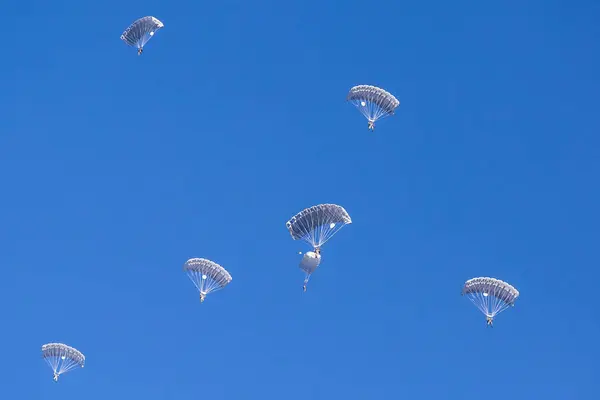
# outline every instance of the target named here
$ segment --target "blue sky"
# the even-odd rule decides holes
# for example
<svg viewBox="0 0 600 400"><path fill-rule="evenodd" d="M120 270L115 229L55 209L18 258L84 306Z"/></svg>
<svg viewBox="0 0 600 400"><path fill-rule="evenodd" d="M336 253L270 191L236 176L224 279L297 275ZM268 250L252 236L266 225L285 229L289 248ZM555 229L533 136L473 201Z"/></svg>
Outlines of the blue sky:
<svg viewBox="0 0 600 400"><path fill-rule="evenodd" d="M0 169L2 176L0 240L3 361L0 365L1 399L250 399L498 399L597 399L600 322L594 284L598 280L599 200L599 3L591 1L372 1L161 1L36 1L9 2L3 9L4 33L0 114ZM321 203L343 204L354 220L324 247L323 262L303 295L298 252L308 248L291 240L284 223L303 208ZM477 276L493 276L510 282L522 293L515 308L498 316L494 329L485 328L485 318L459 292L464 280ZM380 85L402 101L396 116L382 121L371 134L364 119L345 99L348 89L357 84ZM199 304L196 290L181 269L189 257L205 257L224 265L234 277L230 286ZM40 345L53 341L68 343L87 354L87 368L66 374L57 385L40 355ZM166 23L140 58L118 38L129 23L148 14Z"/></svg>

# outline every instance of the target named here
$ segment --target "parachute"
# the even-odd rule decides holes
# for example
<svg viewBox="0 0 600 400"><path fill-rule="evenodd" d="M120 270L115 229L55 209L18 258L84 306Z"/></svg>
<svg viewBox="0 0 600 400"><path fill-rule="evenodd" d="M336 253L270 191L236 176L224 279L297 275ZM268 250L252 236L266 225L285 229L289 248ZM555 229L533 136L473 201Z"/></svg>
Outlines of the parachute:
<svg viewBox="0 0 600 400"><path fill-rule="evenodd" d="M369 130L374 130L376 121L389 115L393 115L400 102L390 93L378 87L367 85L360 85L351 88L347 96L347 101L352 102L368 121Z"/></svg>
<svg viewBox="0 0 600 400"><path fill-rule="evenodd" d="M319 253L320 247L324 244L343 227L352 222L350 217L344 208L340 206L332 204L321 204L305 209L291 218L286 224L286 226L294 240L302 240L311 245Z"/></svg>
<svg viewBox="0 0 600 400"><path fill-rule="evenodd" d="M60 375L70 371L79 366L83 368L85 363L85 356L79 351L72 347L59 343L50 343L42 346L42 357L52 369L54 374L53 380L57 382Z"/></svg>
<svg viewBox="0 0 600 400"><path fill-rule="evenodd" d="M477 308L486 316L487 324L493 327L493 320L496 315L510 307L514 306L514 304L519 295L519 291L509 284L503 281L494 278L482 277L467 280L462 290L462 295L466 295Z"/></svg>
<svg viewBox="0 0 600 400"><path fill-rule="evenodd" d="M306 274L303 288L306 292L306 285L311 275L319 265L321 261L321 247L342 228L346 225L352 223L351 218L344 208L338 205L330 204L321 204L305 209L291 218L286 224L287 229L294 240L303 240L312 246L314 250L305 254L300 264L300 267Z"/></svg>
<svg viewBox="0 0 600 400"><path fill-rule="evenodd" d="M137 47L139 56L143 52L143 48L147 42L151 39L158 30L164 27L164 24L156 18L151 16L146 16L135 21L124 31L120 38L127 44L133 47Z"/></svg>
<svg viewBox="0 0 600 400"><path fill-rule="evenodd" d="M221 266L209 260L201 258L192 258L185 263L183 268L200 293L200 301L203 302L207 294L222 289L231 282L232 278L228 271Z"/></svg>

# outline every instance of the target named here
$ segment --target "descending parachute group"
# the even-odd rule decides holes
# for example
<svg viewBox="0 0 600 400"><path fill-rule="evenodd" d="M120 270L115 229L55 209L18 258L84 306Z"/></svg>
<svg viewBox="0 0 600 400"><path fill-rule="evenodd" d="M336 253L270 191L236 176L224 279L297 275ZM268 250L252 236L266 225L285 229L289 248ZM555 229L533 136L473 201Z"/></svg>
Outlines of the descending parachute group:
<svg viewBox="0 0 600 400"><path fill-rule="evenodd" d="M345 226L352 223L351 217L343 207L333 204L320 204L302 210L287 222L286 226L293 240L301 240L313 247L303 255L299 267L304 273L303 291L306 292L309 280L321 263L322 246ZM488 326L493 326L493 320L501 312L514 305L519 295L519 291L509 284L495 278L480 277L466 280L461 295L466 295L477 308L485 315ZM378 87L367 85L359 85L351 88L346 99L355 106L368 121L368 129L373 131L377 120L394 114L400 103L392 94ZM199 292L200 302L204 302L208 294L222 289L232 281L232 277L228 271L220 265L210 260L202 258L192 258L185 262L183 269ZM42 346L42 357L52 369L54 381L58 382L60 375L79 367L84 368L85 356L76 349L61 343L49 343ZM128 45L137 48L137 54L142 55L145 44L165 25L155 17L147 16L134 21L121 35L121 39Z"/></svg>
<svg viewBox="0 0 600 400"><path fill-rule="evenodd" d="M372 131L375 129L375 122L380 119L393 115L400 103L392 94L378 87L367 85L360 85L351 88L347 96L347 100L356 106L368 121L368 129ZM146 16L135 21L124 31L120 38L128 45L137 48L137 54L140 55L144 52L144 47L148 42L164 25L161 21L152 16Z"/></svg>

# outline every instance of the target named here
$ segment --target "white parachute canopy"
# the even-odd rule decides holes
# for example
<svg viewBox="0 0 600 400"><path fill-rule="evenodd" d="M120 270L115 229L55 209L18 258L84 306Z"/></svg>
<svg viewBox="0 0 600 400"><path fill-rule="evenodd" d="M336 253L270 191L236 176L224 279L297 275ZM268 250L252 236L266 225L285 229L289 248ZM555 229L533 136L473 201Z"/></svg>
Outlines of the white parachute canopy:
<svg viewBox="0 0 600 400"><path fill-rule="evenodd" d="M294 240L302 240L308 243L316 250L320 251L320 247L324 244L342 228L346 225L352 223L350 216L343 207L333 204L321 204L305 209L291 218L286 224L287 229Z"/></svg>
<svg viewBox="0 0 600 400"><path fill-rule="evenodd" d="M519 291L509 284L503 281L494 278L484 277L478 277L466 281L462 290L462 295L466 295L471 301L487 318L490 324L495 316L510 307L514 306L515 302L519 295Z"/></svg>
<svg viewBox="0 0 600 400"><path fill-rule="evenodd" d="M228 271L218 264L209 260L201 258L191 258L185 263L183 268L200 293L200 300L203 302L207 294L222 289L231 282L232 278Z"/></svg>
<svg viewBox="0 0 600 400"><path fill-rule="evenodd" d="M376 120L395 114L395 109L399 106L400 102L391 94L383 89L369 85L360 85L351 88L347 96L347 101L350 101L363 115L368 121L369 130L374 130Z"/></svg>
<svg viewBox="0 0 600 400"><path fill-rule="evenodd" d="M54 373L54 380L58 381L60 375L70 371L77 367L83 368L85 364L85 357L81 352L74 348L60 343L49 343L42 346L42 357L52 369Z"/></svg>
<svg viewBox="0 0 600 400"><path fill-rule="evenodd" d="M127 44L130 46L135 47L141 50L146 44L155 34L159 30L164 27L164 24L156 18L151 16L146 16L135 21L124 31L120 38Z"/></svg>

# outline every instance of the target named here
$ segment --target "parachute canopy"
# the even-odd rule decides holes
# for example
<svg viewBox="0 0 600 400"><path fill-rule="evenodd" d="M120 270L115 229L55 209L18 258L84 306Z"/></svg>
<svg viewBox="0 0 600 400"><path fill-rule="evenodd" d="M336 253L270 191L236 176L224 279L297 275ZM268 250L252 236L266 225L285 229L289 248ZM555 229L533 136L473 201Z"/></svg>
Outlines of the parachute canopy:
<svg viewBox="0 0 600 400"><path fill-rule="evenodd" d="M313 246L314 249L318 249L325 243L343 227L353 222L344 208L338 205L330 204L321 204L305 209L291 218L286 224L286 226L294 240L303 240Z"/></svg>
<svg viewBox="0 0 600 400"><path fill-rule="evenodd" d="M79 351L72 347L59 343L50 343L42 346L42 357L52 369L54 373L54 380L57 381L60 375L70 371L77 367L84 367L85 361L85 356Z"/></svg>
<svg viewBox="0 0 600 400"><path fill-rule="evenodd" d="M231 282L232 278L228 271L218 264L209 260L201 258L192 258L185 263L183 268L189 277L200 292L200 300L203 302L207 294L222 289Z"/></svg>
<svg viewBox="0 0 600 400"><path fill-rule="evenodd" d="M514 304L519 295L519 291L509 284L503 281L494 278L484 277L478 277L466 281L462 290L462 295L466 295L473 303L487 318L489 324L496 315L505 310Z"/></svg>
<svg viewBox="0 0 600 400"><path fill-rule="evenodd" d="M347 101L352 102L368 121L370 130L374 130L374 126L376 121L389 115L393 115L400 102L390 93L378 87L367 85L360 85L351 88L347 96Z"/></svg>
<svg viewBox="0 0 600 400"><path fill-rule="evenodd" d="M140 49L142 49L147 42L151 39L158 30L164 27L164 24L156 18L151 16L146 16L135 21L124 31L120 38L128 45Z"/></svg>

